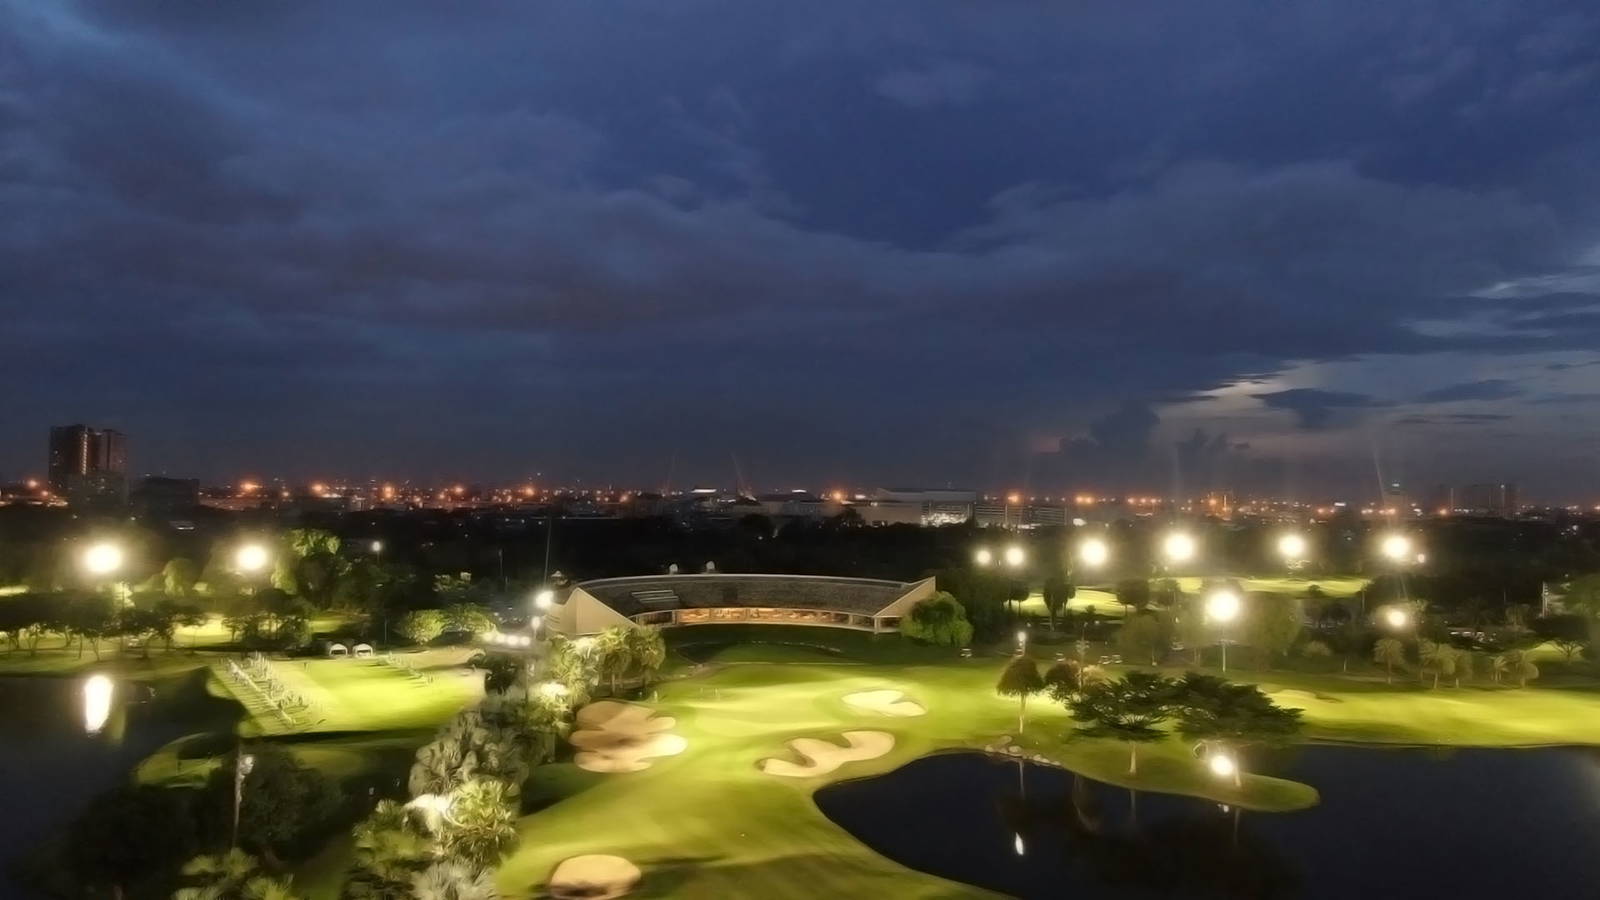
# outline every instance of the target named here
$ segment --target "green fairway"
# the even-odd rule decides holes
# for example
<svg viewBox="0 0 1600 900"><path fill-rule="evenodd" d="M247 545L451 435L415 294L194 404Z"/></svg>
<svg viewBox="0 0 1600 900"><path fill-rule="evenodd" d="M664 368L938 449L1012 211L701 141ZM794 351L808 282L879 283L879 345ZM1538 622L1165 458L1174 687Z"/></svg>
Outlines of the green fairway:
<svg viewBox="0 0 1600 900"><path fill-rule="evenodd" d="M1359 576L1270 576L1262 577L1220 576L1236 578L1245 590L1250 592L1277 593L1303 597L1313 585L1317 586L1326 597L1347 597L1357 595L1369 581ZM1199 576L1183 576L1176 579L1184 593L1195 593L1201 590L1206 579Z"/></svg>
<svg viewBox="0 0 1600 900"><path fill-rule="evenodd" d="M1092 609L1098 616L1109 619L1120 619L1126 610L1117 600L1115 595L1112 591L1089 588L1078 588L1073 598L1068 601L1066 609L1074 615L1080 616ZM1043 601L1042 593L1034 592L1021 605L1021 611L1026 615L1041 618L1048 618L1048 611Z"/></svg>
<svg viewBox="0 0 1600 900"><path fill-rule="evenodd" d="M462 665L471 652L468 648L443 648L398 656L427 678L414 677L372 659L290 659L273 661L273 671L286 688L309 701L311 710L299 715L299 724L291 727L266 704L255 690L217 674L213 679L213 691L237 700L249 714L239 731L246 737L270 736L294 733L406 730L433 728L456 712L482 698L482 677Z"/></svg>
<svg viewBox="0 0 1600 900"><path fill-rule="evenodd" d="M535 896L557 861L582 853L611 853L631 859L647 872L642 896L739 897L759 877L764 897L856 896L935 897L972 896L983 892L905 869L865 847L821 815L809 796L825 783L888 771L927 753L950 749L979 749L1017 731L1017 704L993 692L1002 659L947 660L938 665L792 659L793 647L780 650L784 663L758 664L747 647L737 664L660 685L651 707L677 720L673 732L687 739L689 749L642 772L616 775L588 774L569 764L543 767L534 778L534 794L552 805L523 819L521 848L501 869L499 883L509 897ZM1137 788L1200 795L1265 810L1300 808L1317 801L1314 789L1278 779L1248 776L1242 794L1203 773L1183 743L1175 740L1141 748ZM1113 741L1063 738L1071 728L1064 709L1041 698L1030 704L1030 721L1022 745L1027 752L1112 784L1127 784L1128 748ZM785 741L804 736L840 742L840 731L863 729L887 732L895 736L895 748L879 759L848 763L828 776L785 780L758 770L762 758L794 759ZM924 717L896 718L855 710L842 700L847 693L896 689L928 710Z"/></svg>

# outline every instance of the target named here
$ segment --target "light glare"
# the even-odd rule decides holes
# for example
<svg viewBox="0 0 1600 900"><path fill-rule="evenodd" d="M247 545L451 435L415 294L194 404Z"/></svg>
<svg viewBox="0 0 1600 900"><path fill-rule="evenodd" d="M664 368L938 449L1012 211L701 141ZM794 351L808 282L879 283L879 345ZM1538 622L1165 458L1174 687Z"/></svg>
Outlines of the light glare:
<svg viewBox="0 0 1600 900"><path fill-rule="evenodd" d="M1196 542L1192 536L1181 532L1168 535L1163 544L1164 553L1171 562L1184 562L1193 558L1196 552Z"/></svg>
<svg viewBox="0 0 1600 900"><path fill-rule="evenodd" d="M1105 564L1109 557L1109 547L1105 541L1098 538L1090 538L1082 543L1080 547L1080 557L1085 564L1091 567L1097 568Z"/></svg>
<svg viewBox="0 0 1600 900"><path fill-rule="evenodd" d="M109 719L114 691L114 684L108 676L96 674L85 680L82 691L84 723L86 732L91 735L99 733Z"/></svg>
<svg viewBox="0 0 1600 900"><path fill-rule="evenodd" d="M84 566L91 575L107 575L120 569L123 563L124 556L121 548L114 544L102 542L91 546L85 553L83 559Z"/></svg>

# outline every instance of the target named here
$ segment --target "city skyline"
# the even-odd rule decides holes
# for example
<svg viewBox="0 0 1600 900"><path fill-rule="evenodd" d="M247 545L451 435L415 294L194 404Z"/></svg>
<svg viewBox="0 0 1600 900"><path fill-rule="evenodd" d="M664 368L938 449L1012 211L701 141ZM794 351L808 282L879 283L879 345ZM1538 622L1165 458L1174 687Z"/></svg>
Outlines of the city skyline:
<svg viewBox="0 0 1600 900"><path fill-rule="evenodd" d="M0 226L8 373L19 386L0 413L0 472L34 471L40 432L59 421L89 420L137 436L136 469L217 479L248 471L327 477L329 466L448 479L457 473L664 482L796 482L1034 484L1177 492L1220 486L1285 494L1353 493L1380 482L1519 480L1530 498L1586 497L1600 488L1600 208L1589 164L1600 138L1600 93L1589 52L1600 25L1584 4L1298 4L1287 8L1235 2L1151 18L1137 10L808 5L803 15L785 5L501 9L469 20L424 4L287 5L252 11L145 4L0 4L0 73L12 87L0 139L9 205L27 212Z"/></svg>

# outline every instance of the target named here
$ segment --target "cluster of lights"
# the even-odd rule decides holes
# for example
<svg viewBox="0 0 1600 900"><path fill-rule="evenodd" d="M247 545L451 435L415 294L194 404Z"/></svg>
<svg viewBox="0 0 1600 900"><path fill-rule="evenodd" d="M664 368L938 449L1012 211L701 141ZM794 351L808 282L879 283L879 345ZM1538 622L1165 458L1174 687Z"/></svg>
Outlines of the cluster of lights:
<svg viewBox="0 0 1600 900"><path fill-rule="evenodd" d="M1020 545L1010 545L1002 551L1001 558L1006 566L1014 568L1022 566L1026 560L1026 553ZM979 548L974 555L975 562L981 566L990 566L996 562L996 554L988 548Z"/></svg>
<svg viewBox="0 0 1600 900"><path fill-rule="evenodd" d="M510 647L532 647L533 639L531 635L508 634L499 632L492 632L487 637L488 642L499 645Z"/></svg>

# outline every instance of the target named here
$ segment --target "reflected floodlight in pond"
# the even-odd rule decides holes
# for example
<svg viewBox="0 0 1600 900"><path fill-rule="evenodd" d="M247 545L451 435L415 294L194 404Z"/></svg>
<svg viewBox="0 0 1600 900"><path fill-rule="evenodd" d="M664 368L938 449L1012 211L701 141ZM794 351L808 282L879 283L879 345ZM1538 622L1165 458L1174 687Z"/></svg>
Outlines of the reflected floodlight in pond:
<svg viewBox="0 0 1600 900"><path fill-rule="evenodd" d="M110 717L112 700L114 692L114 684L106 675L93 675L84 682L83 689L83 712L85 729L87 733L92 735L100 732Z"/></svg>

